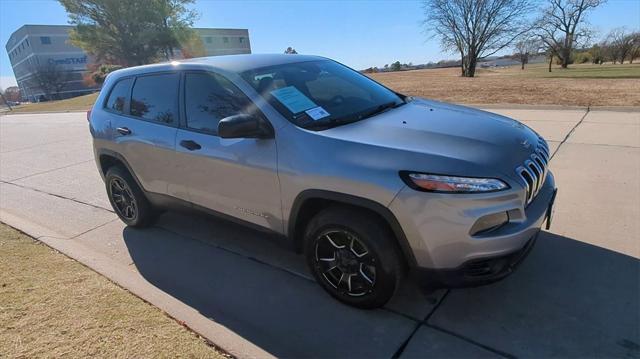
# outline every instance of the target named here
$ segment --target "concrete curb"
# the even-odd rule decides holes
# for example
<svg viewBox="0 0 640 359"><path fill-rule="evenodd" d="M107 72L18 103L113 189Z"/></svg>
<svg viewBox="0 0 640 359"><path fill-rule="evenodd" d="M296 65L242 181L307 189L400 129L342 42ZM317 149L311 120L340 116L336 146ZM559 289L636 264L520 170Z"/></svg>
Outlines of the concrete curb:
<svg viewBox="0 0 640 359"><path fill-rule="evenodd" d="M604 111L627 112L640 112L640 106L575 106L553 105L548 105L504 104L460 104L465 106L488 109L527 110L557 110L561 111L565 110L580 111L585 111L588 109L591 111Z"/></svg>
<svg viewBox="0 0 640 359"><path fill-rule="evenodd" d="M576 106L554 105L541 105L519 104L512 104L504 103L506 104L499 103L501 104L460 104L460 105L479 108L490 109L497 109L530 110L555 110L586 111L588 107L586 106Z"/></svg>
<svg viewBox="0 0 640 359"><path fill-rule="evenodd" d="M271 354L265 351L224 326L202 315L197 311L178 300L168 295L148 282L135 269L128 269L106 256L80 244L48 230L44 230L43 227L24 218L15 216L0 209L0 220L4 223L23 232L50 247L81 263L90 269L104 276L109 280L143 300L158 308L166 314L196 333L235 357L251 359L258 358L276 358Z"/></svg>
<svg viewBox="0 0 640 359"><path fill-rule="evenodd" d="M617 106L619 107L613 106L592 106L591 108L590 106L590 111L605 111L624 112L640 112L640 106Z"/></svg>
<svg viewBox="0 0 640 359"><path fill-rule="evenodd" d="M23 115L44 114L49 114L70 113L85 113L89 110L72 110L70 111L43 111L23 112L19 112L15 113L11 111L0 112L0 116L11 115Z"/></svg>

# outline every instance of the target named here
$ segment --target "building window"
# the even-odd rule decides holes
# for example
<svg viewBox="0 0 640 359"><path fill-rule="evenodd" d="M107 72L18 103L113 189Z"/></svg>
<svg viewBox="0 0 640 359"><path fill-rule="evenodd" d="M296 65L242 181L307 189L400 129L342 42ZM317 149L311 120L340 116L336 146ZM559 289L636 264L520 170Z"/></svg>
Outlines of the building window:
<svg viewBox="0 0 640 359"><path fill-rule="evenodd" d="M244 37L239 37L239 42L242 43L244 42Z"/></svg>
<svg viewBox="0 0 640 359"><path fill-rule="evenodd" d="M211 44L212 42L212 37L209 36L205 37L205 39L206 43Z"/></svg>
<svg viewBox="0 0 640 359"><path fill-rule="evenodd" d="M51 43L51 38L47 36L41 36L40 38L41 44L46 45L50 45Z"/></svg>
<svg viewBox="0 0 640 359"><path fill-rule="evenodd" d="M228 43L229 42L229 38L227 37L223 37L223 41L224 43Z"/></svg>
<svg viewBox="0 0 640 359"><path fill-rule="evenodd" d="M30 46L29 40L27 39L25 39L25 41L28 47L29 46Z"/></svg>

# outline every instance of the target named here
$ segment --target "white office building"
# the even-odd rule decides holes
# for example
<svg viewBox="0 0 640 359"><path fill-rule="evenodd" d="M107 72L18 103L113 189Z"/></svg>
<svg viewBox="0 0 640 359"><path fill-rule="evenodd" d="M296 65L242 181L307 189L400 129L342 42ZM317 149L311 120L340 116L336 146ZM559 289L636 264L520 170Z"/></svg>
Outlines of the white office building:
<svg viewBox="0 0 640 359"><path fill-rule="evenodd" d="M92 62L92 58L81 49L71 44L69 40L69 31L73 27L66 25L24 25L13 33L5 46L19 87L24 101L37 101L49 99L45 90L38 84L42 82L42 72L52 66L65 72L64 81L55 92L55 99L73 97L97 91L98 87L85 84L83 77L87 70L87 65ZM248 29L230 29L196 28L197 32L200 36L206 56L237 54L251 54ZM181 53L177 50L176 56L181 58Z"/></svg>

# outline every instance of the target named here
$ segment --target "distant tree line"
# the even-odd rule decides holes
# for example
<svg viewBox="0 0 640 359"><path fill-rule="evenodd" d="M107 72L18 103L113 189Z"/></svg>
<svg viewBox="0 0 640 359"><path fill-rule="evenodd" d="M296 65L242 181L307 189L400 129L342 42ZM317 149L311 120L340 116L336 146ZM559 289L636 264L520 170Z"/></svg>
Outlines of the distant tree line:
<svg viewBox="0 0 640 359"><path fill-rule="evenodd" d="M21 98L20 89L16 86L11 86L3 90L4 89L0 88L0 105L7 106L11 110L12 105L18 103Z"/></svg>
<svg viewBox="0 0 640 359"><path fill-rule="evenodd" d="M549 72L554 61L562 68L566 68L575 61L599 63L606 61L617 63L630 62L639 57L640 48L637 31L631 32L624 28L614 29L601 43L591 46L594 31L587 22L587 15L607 0L423 0L424 16L424 25L429 36L439 39L443 49L459 55L459 64L462 76L473 77L478 62L508 48L513 48L515 52L514 57L520 62L523 70L531 56L545 54L549 61Z"/></svg>
<svg viewBox="0 0 640 359"><path fill-rule="evenodd" d="M605 36L603 40L594 44L573 48L569 54L563 57L559 57L554 51L550 51L540 39L534 36L530 36L515 42L513 58L519 60L523 70L530 56L536 56L542 54L547 56L549 60L549 72L554 61L561 66L568 65L576 63L581 64L585 63L600 64L607 62L615 64L631 63L640 57L640 31L633 32L624 27L620 27L612 30Z"/></svg>

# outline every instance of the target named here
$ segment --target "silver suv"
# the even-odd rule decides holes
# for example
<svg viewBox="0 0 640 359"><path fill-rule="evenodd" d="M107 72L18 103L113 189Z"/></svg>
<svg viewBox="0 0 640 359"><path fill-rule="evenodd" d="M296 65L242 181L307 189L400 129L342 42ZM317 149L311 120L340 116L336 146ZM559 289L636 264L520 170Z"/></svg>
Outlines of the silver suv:
<svg viewBox="0 0 640 359"><path fill-rule="evenodd" d="M178 206L198 209L274 232L293 241L297 250L305 254L311 272L326 291L342 302L365 309L381 306L392 297L403 277L409 275L428 285L465 286L492 282L510 273L531 248L545 219L548 225L556 189L548 164L551 155L547 143L533 130L512 119L474 109L401 95L341 64L322 57L294 55L241 55L194 59L125 69L111 73L89 117L96 160L115 213L129 226L150 226L161 210Z"/></svg>

